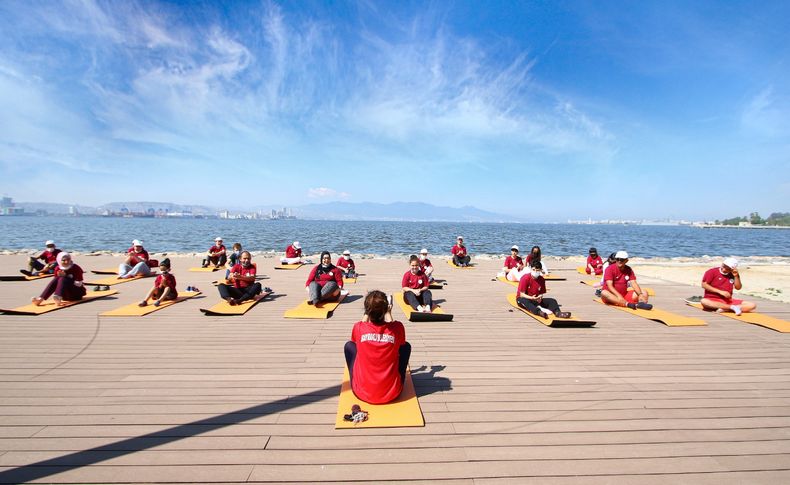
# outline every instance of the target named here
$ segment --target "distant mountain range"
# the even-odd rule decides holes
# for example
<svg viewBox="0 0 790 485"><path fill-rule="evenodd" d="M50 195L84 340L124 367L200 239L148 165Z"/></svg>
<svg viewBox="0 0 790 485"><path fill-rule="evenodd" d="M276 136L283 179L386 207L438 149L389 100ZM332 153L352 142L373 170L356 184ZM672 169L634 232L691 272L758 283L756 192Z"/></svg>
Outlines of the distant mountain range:
<svg viewBox="0 0 790 485"><path fill-rule="evenodd" d="M344 202L329 202L318 204L310 204L291 208L293 215L301 219L336 220L403 221L489 222L527 222L522 219L483 210L470 206L456 208L416 202L398 202L386 204L367 202L358 203ZM284 207L269 205L244 208L236 207L212 207L200 205L187 205L164 202L128 201L126 202L113 202L96 207L53 203L27 202L17 202L16 206L24 208L25 212L32 213L42 210L52 214L69 214L72 208L82 214L97 214L107 210L118 213L125 207L129 212L166 211L170 213L188 211L195 215L214 215L225 210L238 213L253 211L267 213L274 209L280 209Z"/></svg>

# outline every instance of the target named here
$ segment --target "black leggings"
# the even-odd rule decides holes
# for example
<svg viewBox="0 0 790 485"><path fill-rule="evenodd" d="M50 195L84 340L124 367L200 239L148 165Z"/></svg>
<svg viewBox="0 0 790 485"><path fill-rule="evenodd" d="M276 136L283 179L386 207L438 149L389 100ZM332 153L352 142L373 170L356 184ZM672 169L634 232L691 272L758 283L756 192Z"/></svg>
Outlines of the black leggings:
<svg viewBox="0 0 790 485"><path fill-rule="evenodd" d="M518 305L533 314L538 315L540 311L536 302L523 297L522 297L517 300ZM543 298L541 303L538 305L549 310L556 315L560 310L559 305L555 299L549 298Z"/></svg>
<svg viewBox="0 0 790 485"><path fill-rule="evenodd" d="M456 266L459 266L463 264L469 264L471 260L471 257L467 255L462 257L455 255L453 257L453 261Z"/></svg>
<svg viewBox="0 0 790 485"><path fill-rule="evenodd" d="M408 365L411 352L411 346L409 342L406 342L399 347L399 352L398 371L401 377L402 383L405 383L405 372ZM344 347L344 352L351 382L353 382L353 373L354 365L357 353L357 347L355 342L347 341Z"/></svg>
<svg viewBox="0 0 790 485"><path fill-rule="evenodd" d="M255 283L245 288L236 288L235 286L224 284L219 284L218 288L221 298L225 299L232 298L240 302L250 300L262 292L262 288L260 283Z"/></svg>
<svg viewBox="0 0 790 485"><path fill-rule="evenodd" d="M418 305L426 305L433 310L432 293L426 289L421 292L419 296L416 295L410 291L404 292L404 299L415 311Z"/></svg>

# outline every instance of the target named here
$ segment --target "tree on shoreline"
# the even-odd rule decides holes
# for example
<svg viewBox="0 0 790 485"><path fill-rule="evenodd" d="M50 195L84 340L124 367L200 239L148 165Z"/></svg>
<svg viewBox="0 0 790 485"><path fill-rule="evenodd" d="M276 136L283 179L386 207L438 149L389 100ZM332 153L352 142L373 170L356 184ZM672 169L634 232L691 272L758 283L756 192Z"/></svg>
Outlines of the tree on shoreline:
<svg viewBox="0 0 790 485"><path fill-rule="evenodd" d="M758 212L753 212L747 217L735 217L723 220L722 221L716 220L716 224L737 226L742 222L748 222L753 225L782 226L790 226L790 213L783 213L779 212L771 213L769 217L765 219L761 218Z"/></svg>

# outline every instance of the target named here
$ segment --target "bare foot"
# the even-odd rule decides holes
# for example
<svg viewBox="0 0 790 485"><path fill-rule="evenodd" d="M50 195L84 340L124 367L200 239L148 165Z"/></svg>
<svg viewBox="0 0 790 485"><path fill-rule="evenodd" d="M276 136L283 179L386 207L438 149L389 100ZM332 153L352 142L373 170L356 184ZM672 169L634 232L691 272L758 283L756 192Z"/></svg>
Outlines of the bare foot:
<svg viewBox="0 0 790 485"><path fill-rule="evenodd" d="M32 304L35 306L40 306L43 302L44 301L43 298L39 297L33 297L31 300Z"/></svg>

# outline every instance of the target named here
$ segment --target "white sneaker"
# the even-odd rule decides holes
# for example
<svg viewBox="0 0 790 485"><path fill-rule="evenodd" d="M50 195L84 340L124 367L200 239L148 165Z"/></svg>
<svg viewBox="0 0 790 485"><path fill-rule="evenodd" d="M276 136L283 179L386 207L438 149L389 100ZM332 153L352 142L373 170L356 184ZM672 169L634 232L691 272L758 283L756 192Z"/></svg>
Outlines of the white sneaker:
<svg viewBox="0 0 790 485"><path fill-rule="evenodd" d="M431 310L430 306L426 305L423 308L423 313L431 313Z"/></svg>
<svg viewBox="0 0 790 485"><path fill-rule="evenodd" d="M736 316L740 316L742 313L741 306L739 305L731 305L730 308L735 314Z"/></svg>
<svg viewBox="0 0 790 485"><path fill-rule="evenodd" d="M418 305L416 311L417 312L421 312L419 313L423 312L423 307L422 305Z"/></svg>

